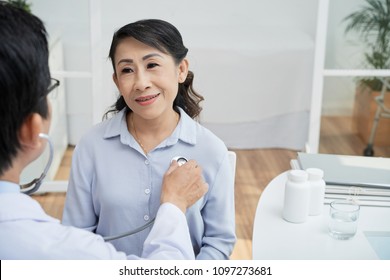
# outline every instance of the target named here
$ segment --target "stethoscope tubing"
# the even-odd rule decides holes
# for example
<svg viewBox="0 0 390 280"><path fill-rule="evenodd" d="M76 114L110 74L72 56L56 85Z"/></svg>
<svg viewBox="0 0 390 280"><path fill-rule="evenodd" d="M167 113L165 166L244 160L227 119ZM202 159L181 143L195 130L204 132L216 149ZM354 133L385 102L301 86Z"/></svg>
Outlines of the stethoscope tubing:
<svg viewBox="0 0 390 280"><path fill-rule="evenodd" d="M39 137L46 139L49 145L49 158L43 172L39 178L36 178L29 183L20 186L23 193L29 195L37 191L41 185L44 178L45 178L50 167L53 159L53 145L48 135L40 132ZM118 239L135 234L153 225L155 221L155 217L148 222L141 226L133 230L116 235L109 236L103 237L104 241L110 241ZM188 160L184 157L178 156L171 159L177 161L179 165L185 164ZM34 185L31 189L26 189L30 187Z"/></svg>
<svg viewBox="0 0 390 280"><path fill-rule="evenodd" d="M121 234L103 237L104 240L106 241L110 241L118 239L135 234L153 225L155 220L155 218L154 218L145 224L135 229ZM178 162L179 166L180 166L187 162L188 161L187 158L186 158L182 156L177 156L173 158L172 158L171 162L175 160Z"/></svg>
<svg viewBox="0 0 390 280"><path fill-rule="evenodd" d="M36 178L29 183L21 185L20 186L21 192L25 194L30 195L37 191L40 187L43 181L46 176L49 169L52 163L53 159L54 152L53 149L53 145L50 139L49 135L43 133L39 133L39 137L44 139L48 141L47 142L49 146L49 158L47 163L42 174L41 174L39 178Z"/></svg>
<svg viewBox="0 0 390 280"><path fill-rule="evenodd" d="M121 233L123 234L109 236L103 237L104 241L110 241L118 239L135 234L153 225L155 220L155 218L154 218L142 226L139 227L133 230L127 232Z"/></svg>

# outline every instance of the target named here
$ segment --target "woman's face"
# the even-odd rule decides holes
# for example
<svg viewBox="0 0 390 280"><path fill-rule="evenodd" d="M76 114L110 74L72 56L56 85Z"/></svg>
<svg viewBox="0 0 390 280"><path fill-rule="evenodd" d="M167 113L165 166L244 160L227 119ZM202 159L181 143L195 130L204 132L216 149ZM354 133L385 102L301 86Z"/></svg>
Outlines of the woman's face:
<svg viewBox="0 0 390 280"><path fill-rule="evenodd" d="M125 101L134 113L144 118L149 120L157 118L166 113L172 112L173 103L178 91L178 84L185 81L188 71L188 63L185 58L179 65L175 64L173 57L145 44L133 38L125 38L118 45L115 54L115 66L116 74L113 75L113 79Z"/></svg>

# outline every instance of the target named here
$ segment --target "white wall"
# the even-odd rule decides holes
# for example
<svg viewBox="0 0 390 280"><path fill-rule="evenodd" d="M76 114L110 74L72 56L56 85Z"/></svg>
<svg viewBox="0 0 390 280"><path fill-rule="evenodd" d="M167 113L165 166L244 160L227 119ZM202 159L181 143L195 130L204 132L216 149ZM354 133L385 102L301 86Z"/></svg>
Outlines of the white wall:
<svg viewBox="0 0 390 280"><path fill-rule="evenodd" d="M91 80L87 78L67 78L66 82L70 138L72 144L77 142L82 132L94 123L101 121L95 116L102 115L106 107L112 104L115 99L117 92L111 80L112 71L110 63L107 59L107 55L113 32L124 24L143 18L161 18L169 21L176 25L184 37L184 41L188 48L207 44L198 33L193 32L194 28L203 28L203 32L207 32L211 26L217 27L221 25L235 27L236 32L250 28L266 28L267 26L296 28L314 38L317 1L309 0L297 0L293 1L279 0L248 0L244 1L222 0L211 1L207 0L174 0L158 1L146 0L142 1L120 0L96 0L101 6L101 20L100 24L102 32L102 52L99 61L103 68L101 93L91 93ZM89 1L85 0L80 1L74 0L63 1L57 0L32 0L32 11L43 19L47 24L49 32L60 30L63 36L65 55L65 70L72 71L91 71L90 49ZM101 98L101 114L97 113L91 100L97 97ZM231 34L230 40L234 41L235 34ZM73 130L80 131L74 135ZM241 44L246 45L244 39ZM211 33L210 36L219 36ZM246 40L251 41L250 36Z"/></svg>
<svg viewBox="0 0 390 280"><path fill-rule="evenodd" d="M251 99L253 103L235 102L236 106L233 114L228 114L234 109L228 108L229 102L224 106L220 106L220 101L223 97L231 100L245 96L249 99L248 93L269 96L273 94L272 90L285 92L289 88L284 86L279 77L273 77L262 82L260 77L267 77L261 74L267 71L261 63L253 68L254 61L245 62L245 58L250 59L254 56L259 56L266 52L273 54L274 51L287 48L289 41L282 37L283 32L289 36L300 35L290 41L294 48L297 44L304 45L314 40L316 16L316 1L310 0L298 0L292 1L278 0L274 1L260 0L233 1L219 0L210 1L206 0L175 0L160 2L150 0L142 1L116 0L110 2L102 1L102 16L103 36L107 45L102 48L108 50L113 32L123 25L140 19L151 18L159 18L164 19L174 24L182 34L184 43L189 49L190 69L195 72L194 86L205 98L201 119L204 123L209 122L229 123L234 122L257 121L258 112L249 113L248 110L257 111L261 110L263 115L271 116L276 114L274 109L265 106L266 98L261 108L255 105L262 100ZM105 69L105 91L110 92L117 92L111 80L112 66L107 62ZM224 52L232 60L238 60L235 65L225 59ZM236 84L247 81L247 85L228 85L235 82ZM206 65L208 60L210 65L205 69L199 65ZM229 78L224 77L221 84L221 76L228 73ZM287 33L292 30L296 30L302 33ZM267 74L277 71L270 69ZM280 67L280 62L273 65ZM242 52L237 56L234 52ZM272 64L267 60L265 64ZM248 78L251 74L255 78ZM211 77L216 78L212 82ZM257 79L256 83L252 81ZM273 59L272 55L269 60Z"/></svg>
<svg viewBox="0 0 390 280"><path fill-rule="evenodd" d="M69 137L72 144L76 143L83 132L94 123L101 120L95 116L102 115L106 107L112 104L115 99L117 92L111 80L112 69L107 56L113 32L124 24L143 18L161 18L172 22L182 33L185 43L190 49L201 44L206 44L192 31L194 27L204 28L221 25L230 26L240 29L272 26L281 27L285 26L294 27L306 33L314 39L316 27L316 13L317 1L311 0L247 0L243 1L223 0L173 0L159 1L145 0L141 1L129 0L93 0L101 4L101 12L102 50L98 63L103 67L101 92L91 92L91 78L66 78L68 121L70 133ZM33 13L37 14L46 22L49 32L61 31L63 38L65 61L65 70L91 72L90 38L89 0L31 0ZM326 58L326 68L359 68L359 57L356 50L344 37L341 20L364 0L330 0L327 53ZM326 78L323 97L323 114L346 114L351 113L354 93L353 78ZM92 100L96 97L100 98L101 106L97 109ZM231 40L234 40L235 34L231 34Z"/></svg>

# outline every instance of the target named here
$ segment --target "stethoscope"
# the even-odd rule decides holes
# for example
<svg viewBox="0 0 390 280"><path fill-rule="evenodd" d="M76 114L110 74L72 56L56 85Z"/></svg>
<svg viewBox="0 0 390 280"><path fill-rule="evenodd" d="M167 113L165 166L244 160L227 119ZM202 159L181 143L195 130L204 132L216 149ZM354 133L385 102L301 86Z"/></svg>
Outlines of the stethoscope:
<svg viewBox="0 0 390 280"><path fill-rule="evenodd" d="M49 158L43 172L39 178L36 178L29 183L21 185L20 186L21 192L25 194L29 195L37 191L40 187L42 183L44 178L45 178L50 167L53 159L53 145L48 135L40 132L39 137L44 139L48 141L47 142L49 146Z"/></svg>
<svg viewBox="0 0 390 280"><path fill-rule="evenodd" d="M47 163L42 174L41 174L39 178L36 178L29 183L20 185L21 192L25 194L30 195L37 191L40 187L44 179L45 178L50 167L53 159L53 145L48 135L40 132L39 137L47 140L49 147L49 158ZM149 227L154 224L155 217L145 224L133 230L117 235L113 236L108 236L102 238L106 241L110 241L113 240L132 235L141 231ZM176 157L172 158L171 162L176 160L179 166L183 165L188 161L185 157L181 156Z"/></svg>
<svg viewBox="0 0 390 280"><path fill-rule="evenodd" d="M110 241L114 240L128 236L135 234L153 225L155 221L155 217L148 222L141 226L133 230L116 235L103 237L104 240L106 241ZM178 165L180 166L184 164L188 161L187 158L186 158L182 156L177 156L172 158L171 162L173 161L177 161Z"/></svg>

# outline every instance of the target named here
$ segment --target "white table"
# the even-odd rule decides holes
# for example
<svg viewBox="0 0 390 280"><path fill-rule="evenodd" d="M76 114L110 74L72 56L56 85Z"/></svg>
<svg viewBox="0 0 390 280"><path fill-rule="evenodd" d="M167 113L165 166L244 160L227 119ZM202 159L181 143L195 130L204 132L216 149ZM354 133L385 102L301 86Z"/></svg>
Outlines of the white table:
<svg viewBox="0 0 390 280"><path fill-rule="evenodd" d="M380 258L370 243L366 236L367 232L389 234L390 232L390 207L372 207L362 206L360 212L358 230L355 236L349 240L336 240L328 235L328 219L329 205L324 205L323 214L318 216L309 216L307 222L300 224L296 224L285 221L282 217L284 194L284 188L287 177L287 172L284 172L273 179L264 190L259 200L255 216L254 224L252 248L253 259L266 259L270 260L283 259L297 259L301 260L314 259L318 260L335 259L378 259ZM386 237L386 242L390 241L390 237ZM387 244L385 248L390 248Z"/></svg>

